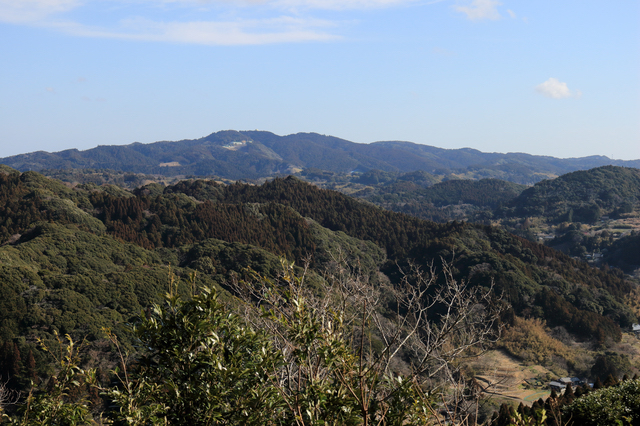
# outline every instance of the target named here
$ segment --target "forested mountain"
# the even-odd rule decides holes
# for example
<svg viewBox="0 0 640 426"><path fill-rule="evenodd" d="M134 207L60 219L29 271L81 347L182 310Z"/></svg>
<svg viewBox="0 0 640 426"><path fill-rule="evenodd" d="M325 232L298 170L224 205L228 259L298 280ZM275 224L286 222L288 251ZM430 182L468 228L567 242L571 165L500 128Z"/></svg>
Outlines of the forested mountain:
<svg viewBox="0 0 640 426"><path fill-rule="evenodd" d="M478 180L462 179L447 180L436 183L424 180L423 175L405 174L383 177L381 172L375 171L365 173L356 181L368 186L349 192L352 196L363 199L389 210L408 214L419 218L442 222L454 220L479 221L492 217L493 211L505 205L527 188L523 185L496 179L482 179ZM342 190L346 192L344 186Z"/></svg>
<svg viewBox="0 0 640 426"><path fill-rule="evenodd" d="M307 265L305 284L318 295L328 290L328 280L322 273L343 258L364 281L384 294L405 284L413 265L425 270L446 260L454 278L468 281L473 289L493 289L496 306L510 306L499 316L503 324L516 324L516 317L543 319L549 326L564 329L579 339L603 347L621 340L621 330L638 320L628 303L635 287L617 270L599 270L556 251L494 227L462 222L437 223L382 209L335 191L322 189L294 177L280 178L258 185L189 179L170 185L151 183L129 191L113 185L65 184L32 171L21 173L2 165L0 181L0 376L11 388L26 389L29 379L49 375L51 359L37 343L38 339L50 346L55 343L55 333L68 334L77 340L85 339L88 349L82 363L105 371L120 362L104 330L116 330L124 348L134 349L131 331L124 325L157 315L158 308L149 308L164 292L187 294L193 286L219 289L221 300L233 306L238 289L237 284L258 274L268 280L282 272L281 257L296 263L300 275ZM405 184L419 185L429 203L468 202L501 205L512 192L521 190L517 185L491 180L445 182L431 186L427 175L419 173L405 179ZM397 307L393 298L381 298L380 317L389 319ZM442 321L440 304L429 310L429 320ZM398 367L411 362L411 351L402 351Z"/></svg>
<svg viewBox="0 0 640 426"><path fill-rule="evenodd" d="M540 315L552 324L562 325L584 339L619 339L621 326L627 326L636 319L623 301L632 288L621 276L594 269L557 252L495 228L458 222L439 224L369 206L337 192L323 190L294 178L278 179L259 186L240 184L225 185L209 181L187 180L165 188L155 183L132 192L89 186L68 187L33 172L0 174L0 219L3 301L7 306L0 310L3 340L54 328L68 332L87 322L68 318L82 306L94 306L107 319L90 321L97 326L108 321L122 320L147 304L159 290L163 263L202 271L201 278L222 284L230 271L272 262L275 256L285 256L301 265L307 257L319 271L330 258L330 250L341 246L354 259L360 259L372 277L378 269L393 281L398 279L398 268L410 260L424 266L440 258L451 259L460 277L471 277L475 285L488 286L492 279L518 314ZM25 291L35 296L24 299Z"/></svg>
<svg viewBox="0 0 640 426"><path fill-rule="evenodd" d="M632 212L640 202L640 170L636 169L610 166L605 166L584 171L578 171L561 176L555 179L543 181L525 190L508 204L504 214L521 217L538 216L553 221L579 222L592 223L598 220L604 215L616 215Z"/></svg>
<svg viewBox="0 0 640 426"><path fill-rule="evenodd" d="M388 172L424 171L438 175L455 174L460 177L473 178L497 178L523 184L532 184L545 178L558 176L568 172L611 164L623 166L640 167L640 160L632 161L611 160L605 157L593 157L562 159L518 153L485 153L468 148L450 150L408 142L378 142L367 144L354 143L339 138L311 133L304 133L282 136L263 131L221 131L199 139L147 144L135 143L123 146L102 146L84 151L71 149L55 153L38 152L2 158L0 162L22 171L52 169L87 168L173 176L215 176L231 179L255 179L290 173L303 169L314 168L339 173L376 169Z"/></svg>

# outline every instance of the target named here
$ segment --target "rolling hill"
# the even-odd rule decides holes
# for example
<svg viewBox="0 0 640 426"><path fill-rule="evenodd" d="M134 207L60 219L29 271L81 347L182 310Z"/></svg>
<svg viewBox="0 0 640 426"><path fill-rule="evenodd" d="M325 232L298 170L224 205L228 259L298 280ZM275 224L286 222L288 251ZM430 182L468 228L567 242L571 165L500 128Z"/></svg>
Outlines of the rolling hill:
<svg viewBox="0 0 640 426"><path fill-rule="evenodd" d="M552 180L546 180L526 189L522 193L507 204L504 214L521 217L534 216L543 217L550 221L559 221L593 223L603 216L624 214L632 212L640 202L640 169L605 166L588 170L569 173Z"/></svg>
<svg viewBox="0 0 640 426"><path fill-rule="evenodd" d="M438 224L371 206L339 193L320 189L294 178L278 179L259 186L241 184L224 185L212 181L190 180L166 187L154 183L131 192L88 185L71 188L33 172L6 171L1 173L0 252L4 309L0 310L3 339L61 330L71 332L86 322L66 311L79 312L73 300L107 318L91 322L97 324L126 319L164 289L159 276L167 272L161 265L172 264L183 278L196 269L203 280L222 286L232 270L240 274L243 267L268 270L278 256L285 256L301 265L309 258L313 269L321 272L335 250L341 247L352 261L359 261L366 275L374 279L382 272L392 284L400 279L399 270L410 262L425 267L441 258L452 261L458 276L470 278L475 285L488 286L492 280L518 315L537 315L554 325L561 325L582 338L603 342L620 339L620 329L637 320L624 301L634 286L615 273L601 271L541 245L517 237L493 227L457 222ZM113 283L126 282L117 297L110 296ZM24 293L34 291L34 298L23 298ZM55 296L64 289L65 297Z"/></svg>

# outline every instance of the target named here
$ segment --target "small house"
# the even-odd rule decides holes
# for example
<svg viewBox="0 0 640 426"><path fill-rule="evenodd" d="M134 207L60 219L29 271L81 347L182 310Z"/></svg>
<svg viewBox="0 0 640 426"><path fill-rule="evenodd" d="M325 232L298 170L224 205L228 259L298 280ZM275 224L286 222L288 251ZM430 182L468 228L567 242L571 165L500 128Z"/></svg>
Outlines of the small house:
<svg viewBox="0 0 640 426"><path fill-rule="evenodd" d="M552 390L554 390L561 393L566 389L566 385L558 381L551 381L549 384L549 388Z"/></svg>

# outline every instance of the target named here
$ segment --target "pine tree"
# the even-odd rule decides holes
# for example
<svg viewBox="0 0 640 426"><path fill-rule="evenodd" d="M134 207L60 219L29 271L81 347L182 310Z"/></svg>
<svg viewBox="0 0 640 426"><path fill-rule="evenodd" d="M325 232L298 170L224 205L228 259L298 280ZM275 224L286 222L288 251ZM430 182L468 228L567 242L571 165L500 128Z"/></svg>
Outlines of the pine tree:
<svg viewBox="0 0 640 426"><path fill-rule="evenodd" d="M37 384L38 380L36 365L35 359L31 348L28 353L25 367L26 369L26 378L30 380L35 384Z"/></svg>
<svg viewBox="0 0 640 426"><path fill-rule="evenodd" d="M595 390L600 389L604 387L599 377L597 377L594 383L593 389Z"/></svg>
<svg viewBox="0 0 640 426"><path fill-rule="evenodd" d="M609 374L605 382L604 383L604 387L608 387L615 386L618 384L618 380L611 374Z"/></svg>
<svg viewBox="0 0 640 426"><path fill-rule="evenodd" d="M513 408L504 403L500 407L496 422L495 421L496 426L509 426L511 423L513 417L511 411Z"/></svg>
<svg viewBox="0 0 640 426"><path fill-rule="evenodd" d="M13 362L13 346L11 342L7 341L0 347L0 380L6 382L11 377L10 370L11 366Z"/></svg>
<svg viewBox="0 0 640 426"><path fill-rule="evenodd" d="M21 353L17 345L14 342L11 359L9 365L9 382L11 387L16 388L20 387L22 367Z"/></svg>

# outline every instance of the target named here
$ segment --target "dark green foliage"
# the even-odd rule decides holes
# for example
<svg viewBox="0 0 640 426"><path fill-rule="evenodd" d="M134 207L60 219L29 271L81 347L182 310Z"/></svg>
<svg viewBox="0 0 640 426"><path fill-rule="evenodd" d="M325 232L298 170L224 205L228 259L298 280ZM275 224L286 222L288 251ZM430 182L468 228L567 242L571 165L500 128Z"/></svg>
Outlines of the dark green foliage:
<svg viewBox="0 0 640 426"><path fill-rule="evenodd" d="M211 238L257 245L276 254L295 259L301 259L314 251L314 244L308 230L308 225L297 213L278 204L249 205L213 203L207 200L203 203L197 203L180 193L172 196L173 188L168 188L166 196L152 199L142 196L127 198L112 197L101 193L94 194L91 199L95 206L101 210L100 218L104 221L108 231L115 237L137 244L146 248L175 247Z"/></svg>
<svg viewBox="0 0 640 426"><path fill-rule="evenodd" d="M274 180L261 186L231 185L220 191L218 184L208 183L217 190L209 190L204 187L184 186L180 187L189 195L202 200L215 195L217 203L265 202L273 199L315 220L325 228L343 232L358 239L369 240L386 249L389 260L402 262L409 258L423 263L440 256L447 258L456 253L456 267L474 274L474 282L487 285L491 278L495 280L499 291L506 292L507 300L519 310L527 309L530 305L526 300L543 290L541 286L556 287L567 296L585 286L591 289L590 299L574 297L577 307L550 295L535 298L537 304L564 304L553 320L586 338L619 340L621 335L619 328L611 319L601 315L609 315L626 326L636 318L622 302L622 298L631 291L631 285L621 277L597 270L546 247L514 236L498 229L453 222L442 226L407 216L370 207L338 193L321 190L292 178ZM392 275L393 267L388 264L386 271ZM477 269L477 265L487 265L482 269ZM602 292L598 300L592 297ZM548 268L554 269L554 274L549 273ZM168 187L169 192L178 188ZM553 311L548 306L545 312Z"/></svg>
<svg viewBox="0 0 640 426"><path fill-rule="evenodd" d="M18 386L18 380L21 375L22 365L21 354L17 344L10 341L5 341L0 347L0 380L3 384L7 383L9 387L14 388Z"/></svg>
<svg viewBox="0 0 640 426"><path fill-rule="evenodd" d="M75 229L52 224L36 227L28 240L13 246L0 247L0 256L4 264L0 266L0 329L2 342L21 336L32 342L37 337L52 339L54 331L71 334L78 340L85 338L98 344L103 335L101 328L123 323L157 300L158 294L168 288L169 271L163 259L155 253L130 244L124 244L106 236L98 236ZM204 284L214 285L212 279L205 275L199 280ZM175 272L183 275L187 272L176 266ZM184 289L185 285L181 283L179 288Z"/></svg>
<svg viewBox="0 0 640 426"><path fill-rule="evenodd" d="M458 277L471 277L474 285L489 286L492 281L518 314L548 316L548 320L584 337L604 342L620 338L618 324L626 326L637 320L623 302L632 287L617 271L602 272L550 249L495 228L458 222L439 224L380 209L333 191L323 190L294 178L278 179L259 186L238 183L226 185L210 181L188 180L172 186L149 185L131 193L112 187L81 186L73 189L33 172L21 173L0 173L0 219L4 225L4 241L11 242L0 247L0 339L4 342L23 336L31 342L37 335L50 339L54 330L96 341L102 327L129 320L167 288L167 263L183 278L195 268L203 285L215 286L229 280L234 275L242 277L247 266L269 277L276 273L276 256L283 256L300 264L310 257L312 267L322 271L339 249L349 262L359 262L359 272L375 282L385 273L394 284L401 278L398 267L405 269L409 261L425 266L433 260L454 258L453 271ZM469 193L466 183L448 183L461 186L459 195ZM404 183L415 184L426 176L417 175ZM481 185L503 185L489 180Z"/></svg>
<svg viewBox="0 0 640 426"><path fill-rule="evenodd" d="M41 342L41 346L44 351L54 358L57 371L39 388L31 387L26 396L23 403L18 406L19 417L2 416L11 424L23 426L79 426L94 424L92 415L85 397L87 387L84 382L84 371L79 368L79 353L72 339L68 339L69 344L65 346L56 333L56 346L51 350ZM4 414L1 409L0 414Z"/></svg>
<svg viewBox="0 0 640 426"><path fill-rule="evenodd" d="M631 371L631 364L627 355L613 352L606 352L596 358L595 362L591 370L592 377L599 378L600 380L605 382L605 386L609 386L612 384L606 384L609 377L615 378L619 378L623 375Z"/></svg>
<svg viewBox="0 0 640 426"><path fill-rule="evenodd" d="M610 267L616 267L622 269L625 273L630 273L634 270L640 267L640 233L635 231L621 238L614 242L612 242L603 258L603 262L607 263Z"/></svg>
<svg viewBox="0 0 640 426"><path fill-rule="evenodd" d="M541 306L550 325L562 325L566 326L568 330L585 339L595 339L598 343L603 344L609 340L615 342L620 341L621 337L621 332L619 326L609 318L599 315L595 313L577 309L564 299L558 295L552 290L545 289L536 297L536 303Z"/></svg>
<svg viewBox="0 0 640 426"><path fill-rule="evenodd" d="M279 403L278 392L272 386L269 376L280 364L280 356L264 335L243 325L238 317L228 312L217 300L216 292L204 287L203 291L184 302L180 296L172 294L168 295L164 304L155 304L148 317L142 317L132 332L145 350L132 371L132 380L137 380L155 391L146 403L162 407L156 417L165 419L171 424L197 425L214 424L226 425L249 424L268 424L268 419L277 417L277 411L283 408Z"/></svg>
<svg viewBox="0 0 640 426"><path fill-rule="evenodd" d="M30 285L37 286L41 281L37 275L30 270L24 268L20 268L4 265L0 265L0 277L2 277L2 285L0 285L0 341L9 341L19 335L20 325L28 313L27 308L27 301L23 294L29 289Z"/></svg>
<svg viewBox="0 0 640 426"><path fill-rule="evenodd" d="M482 221L492 216L492 211L511 200L526 188L525 186L495 179L466 180L456 179L435 183L435 179L432 175L430 180L421 180L415 173L388 176L383 180L371 171L362 175L357 182L375 177L372 188L356 192L354 196L366 200L389 210L408 214L413 216L438 222L443 222L459 219ZM376 178L381 183L376 183Z"/></svg>
<svg viewBox="0 0 640 426"><path fill-rule="evenodd" d="M640 420L640 380L626 380L617 385L598 390L576 399L566 410L575 425L594 426L605 426L623 424L637 425Z"/></svg>
<svg viewBox="0 0 640 426"><path fill-rule="evenodd" d="M509 204L509 209L504 210L505 214L519 217L542 216L550 220L559 221L593 223L604 214L616 213L622 208L626 210L640 202L640 172L636 169L611 166L605 166L585 171L578 171L566 174L552 180L543 181L524 191Z"/></svg>
<svg viewBox="0 0 640 426"><path fill-rule="evenodd" d="M79 183L82 189L88 190L95 189L101 186L110 185L116 187L132 189L137 188L143 185L145 181L151 180L155 180L156 176L133 173L123 172L105 169L81 168L66 168L64 169L46 169L39 171L44 175L64 182Z"/></svg>
<svg viewBox="0 0 640 426"><path fill-rule="evenodd" d="M177 251L181 260L180 266L196 270L212 278L219 283L224 283L231 277L245 277L249 269L271 277L277 276L281 269L280 258L271 253L256 247L235 242L229 243L220 240L208 239L193 245L187 245L182 247Z"/></svg>

